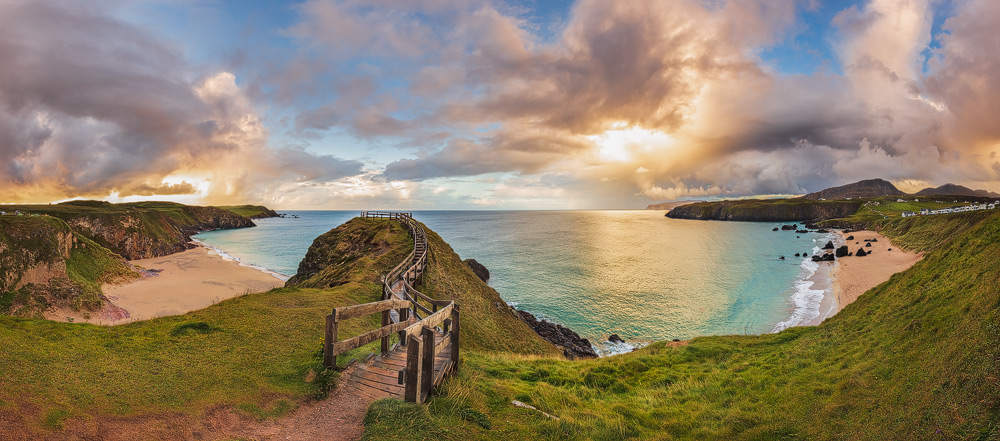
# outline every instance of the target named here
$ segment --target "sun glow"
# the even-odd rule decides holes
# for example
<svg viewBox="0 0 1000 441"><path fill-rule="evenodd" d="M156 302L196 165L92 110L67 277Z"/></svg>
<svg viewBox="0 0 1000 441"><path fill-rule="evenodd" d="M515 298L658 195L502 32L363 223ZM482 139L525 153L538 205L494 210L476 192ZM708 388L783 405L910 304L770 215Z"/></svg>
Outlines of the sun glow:
<svg viewBox="0 0 1000 441"><path fill-rule="evenodd" d="M587 136L590 140L594 142L597 148L597 155L600 159L611 162L628 162L634 159L636 153L653 150L653 149L673 146L674 138L663 132L648 129L638 126L629 126L624 122L616 122L611 129L599 135Z"/></svg>

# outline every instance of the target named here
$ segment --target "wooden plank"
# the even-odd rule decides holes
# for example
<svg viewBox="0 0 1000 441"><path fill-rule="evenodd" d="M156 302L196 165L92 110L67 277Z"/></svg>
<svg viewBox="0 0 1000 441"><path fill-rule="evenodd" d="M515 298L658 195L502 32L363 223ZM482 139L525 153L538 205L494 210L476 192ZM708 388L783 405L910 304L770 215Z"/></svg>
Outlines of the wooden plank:
<svg viewBox="0 0 1000 441"><path fill-rule="evenodd" d="M421 340L414 336L408 334L406 369L406 375L404 399L409 402L422 402L420 393L421 389L421 385L420 366L422 361Z"/></svg>
<svg viewBox="0 0 1000 441"><path fill-rule="evenodd" d="M402 331L413 325L406 322L401 322L377 329L361 335L345 340L337 342L333 345L333 354L340 354L358 348L395 332Z"/></svg>
<svg viewBox="0 0 1000 441"><path fill-rule="evenodd" d="M326 316L324 340L324 359L323 364L328 368L332 369L336 367L336 356L333 352L333 344L335 339L334 332L335 323L333 314L331 314Z"/></svg>
<svg viewBox="0 0 1000 441"><path fill-rule="evenodd" d="M423 346L423 350L421 368L421 393L423 397L429 396L433 385L433 380L435 357L435 333L433 329L429 327L424 327L421 334L421 338Z"/></svg>
<svg viewBox="0 0 1000 441"><path fill-rule="evenodd" d="M453 310L454 304L450 304L439 310L438 312L424 318L417 323L405 329L408 336L415 336L420 335L423 327L430 327L432 328L438 325L451 315L451 311Z"/></svg>
<svg viewBox="0 0 1000 441"><path fill-rule="evenodd" d="M340 321L363 316L393 309L407 308L409 305L407 301L396 299L391 299L356 305L340 307L334 309L335 321Z"/></svg>
<svg viewBox="0 0 1000 441"><path fill-rule="evenodd" d="M384 375L368 371L357 374L357 381L364 381L370 383L379 383L394 388L403 389L398 385L396 376L392 375Z"/></svg>
<svg viewBox="0 0 1000 441"><path fill-rule="evenodd" d="M436 356L444 350L451 342L451 334L446 334L439 337L435 344L434 352L434 356Z"/></svg>
<svg viewBox="0 0 1000 441"><path fill-rule="evenodd" d="M399 391L388 388L382 388L378 386L360 381L356 381L351 384L357 388L371 395L379 398L383 398L391 396L398 396Z"/></svg>
<svg viewBox="0 0 1000 441"><path fill-rule="evenodd" d="M453 364L453 370L458 371L459 361L460 335L460 310L459 305L456 304L453 309L451 317L451 342L450 346L451 352L451 357Z"/></svg>
<svg viewBox="0 0 1000 441"><path fill-rule="evenodd" d="M436 370L433 382L433 387L438 387L446 376L450 373L450 365L452 364L449 359L440 369Z"/></svg>

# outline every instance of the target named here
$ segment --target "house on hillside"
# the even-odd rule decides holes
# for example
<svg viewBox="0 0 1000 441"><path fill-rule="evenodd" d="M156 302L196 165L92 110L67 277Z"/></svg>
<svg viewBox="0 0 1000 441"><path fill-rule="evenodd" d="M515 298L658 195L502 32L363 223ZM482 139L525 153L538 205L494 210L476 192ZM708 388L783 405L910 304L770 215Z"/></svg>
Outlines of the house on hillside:
<svg viewBox="0 0 1000 441"><path fill-rule="evenodd" d="M912 217L917 215L917 213L909 211L903 211L902 213L902 217L906 218L907 217Z"/></svg>

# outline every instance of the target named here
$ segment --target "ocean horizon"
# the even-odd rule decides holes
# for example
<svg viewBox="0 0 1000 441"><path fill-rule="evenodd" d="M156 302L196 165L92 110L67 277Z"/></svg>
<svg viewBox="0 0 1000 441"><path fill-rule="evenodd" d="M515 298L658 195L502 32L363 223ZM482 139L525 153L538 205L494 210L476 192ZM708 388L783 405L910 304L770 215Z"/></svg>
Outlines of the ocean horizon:
<svg viewBox="0 0 1000 441"><path fill-rule="evenodd" d="M489 283L510 306L569 327L591 341L601 355L626 352L652 341L690 338L703 335L762 334L809 323L832 312L820 310L821 301L830 293L813 287L817 277L817 264L799 255L815 253L833 235L821 233L772 232L777 223L755 222L711 222L671 219L654 210L591 210L525 211L473 210L433 211L413 211L415 218L440 235L464 259L473 258L486 266L492 274ZM193 237L226 257L286 279L296 272L296 268L315 238L358 215L358 211L325 211L285 210L289 217L257 219L255 228L209 231ZM626 344L614 344L606 340L611 333L624 337Z"/></svg>

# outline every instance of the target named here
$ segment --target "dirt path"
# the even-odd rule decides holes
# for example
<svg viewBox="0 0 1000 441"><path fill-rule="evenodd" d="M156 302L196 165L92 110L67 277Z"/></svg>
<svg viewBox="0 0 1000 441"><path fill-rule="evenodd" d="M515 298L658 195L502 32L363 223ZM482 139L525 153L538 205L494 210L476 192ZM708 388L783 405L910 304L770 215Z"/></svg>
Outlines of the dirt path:
<svg viewBox="0 0 1000 441"><path fill-rule="evenodd" d="M298 409L290 415L278 421L273 434L260 434L266 439L298 441L315 440L345 441L359 439L363 432L362 420L371 401L363 397L351 393L342 388L338 388L332 396L325 400L308 404Z"/></svg>
<svg viewBox="0 0 1000 441"><path fill-rule="evenodd" d="M231 439L264 440L324 440L339 441L358 440L363 433L363 418L372 400L338 388L325 400L306 403L287 416L274 420L261 421L235 412L232 408L221 406L211 409L199 417L178 413L165 413L123 417L104 416L68 419L61 430L52 431L39 427L35 422L39 420L39 409L29 403L20 403L18 411L0 409L0 440L75 440L130 441L138 439L177 440L226 440Z"/></svg>

